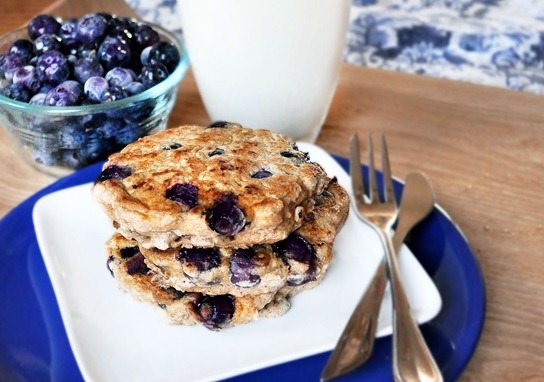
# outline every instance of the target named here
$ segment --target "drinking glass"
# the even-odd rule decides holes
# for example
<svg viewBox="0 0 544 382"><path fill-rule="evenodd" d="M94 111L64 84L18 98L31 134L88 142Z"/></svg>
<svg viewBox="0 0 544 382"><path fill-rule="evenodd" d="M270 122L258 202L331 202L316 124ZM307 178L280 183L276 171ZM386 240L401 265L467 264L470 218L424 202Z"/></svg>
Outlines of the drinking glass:
<svg viewBox="0 0 544 382"><path fill-rule="evenodd" d="M298 140L314 142L323 124L331 102L337 82L349 15L351 0L181 0L179 9L188 51L196 81L210 119L237 122L248 127L270 129L290 136Z"/></svg>

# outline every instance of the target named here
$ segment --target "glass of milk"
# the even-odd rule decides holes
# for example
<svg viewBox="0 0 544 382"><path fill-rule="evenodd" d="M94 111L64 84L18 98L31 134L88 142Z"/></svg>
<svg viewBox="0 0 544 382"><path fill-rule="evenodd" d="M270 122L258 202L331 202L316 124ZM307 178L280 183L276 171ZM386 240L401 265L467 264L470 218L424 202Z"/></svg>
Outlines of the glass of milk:
<svg viewBox="0 0 544 382"><path fill-rule="evenodd" d="M336 87L350 10L351 0L180 0L180 9L184 34L194 74L207 111L211 119L238 122L248 127L271 129L298 139L313 142L317 137L326 116Z"/></svg>

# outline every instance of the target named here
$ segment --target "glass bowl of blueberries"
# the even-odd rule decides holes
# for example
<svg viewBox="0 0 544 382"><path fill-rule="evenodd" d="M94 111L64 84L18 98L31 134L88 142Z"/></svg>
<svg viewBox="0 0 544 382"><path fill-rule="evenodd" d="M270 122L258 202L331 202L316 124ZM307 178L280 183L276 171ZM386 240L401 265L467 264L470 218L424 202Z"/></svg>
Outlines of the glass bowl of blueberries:
<svg viewBox="0 0 544 382"><path fill-rule="evenodd" d="M188 56L179 38L158 26L104 13L93 13L77 19L63 20L50 15L40 15L31 20L27 26L0 37L0 122L13 138L25 159L40 170L56 176L63 175L73 170L101 160L141 137L164 129L176 98L177 89L188 68Z"/></svg>

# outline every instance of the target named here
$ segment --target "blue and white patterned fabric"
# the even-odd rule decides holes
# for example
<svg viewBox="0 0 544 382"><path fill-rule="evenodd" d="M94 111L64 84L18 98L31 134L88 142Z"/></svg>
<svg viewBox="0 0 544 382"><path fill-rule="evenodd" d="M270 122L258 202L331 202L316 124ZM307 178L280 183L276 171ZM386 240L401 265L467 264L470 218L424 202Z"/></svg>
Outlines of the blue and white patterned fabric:
<svg viewBox="0 0 544 382"><path fill-rule="evenodd" d="M544 1L540 0L353 0L344 58L348 63L464 81L542 94L544 93ZM127 0L144 19L161 24L169 29L181 31L176 0Z"/></svg>

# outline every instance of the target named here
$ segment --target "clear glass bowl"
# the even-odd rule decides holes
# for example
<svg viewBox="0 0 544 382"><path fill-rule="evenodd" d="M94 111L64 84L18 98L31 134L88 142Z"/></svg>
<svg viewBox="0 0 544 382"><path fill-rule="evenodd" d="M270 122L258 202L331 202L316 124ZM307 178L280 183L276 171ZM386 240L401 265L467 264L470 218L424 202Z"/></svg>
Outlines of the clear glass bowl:
<svg viewBox="0 0 544 382"><path fill-rule="evenodd" d="M24 159L39 170L55 176L62 176L76 169L106 158L110 154L118 151L127 144L143 136L165 129L170 114L175 103L178 86L189 66L188 55L180 39L173 34L156 25L152 25L161 36L161 40L173 43L179 49L181 58L177 67L165 80L141 93L127 98L109 103L81 106L59 107L38 106L14 100L0 95L0 124L6 128ZM0 52L6 52L15 40L28 37L25 27L0 36Z"/></svg>

